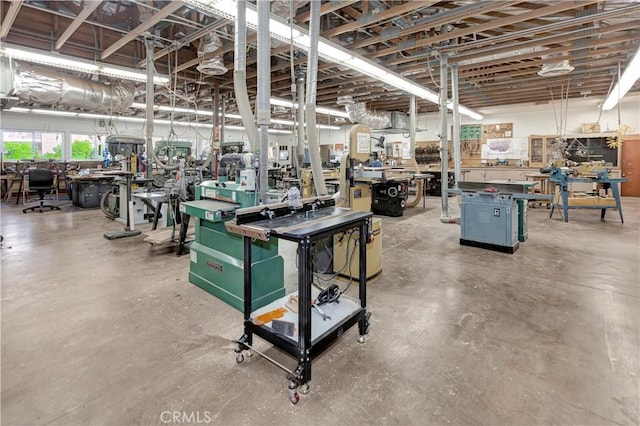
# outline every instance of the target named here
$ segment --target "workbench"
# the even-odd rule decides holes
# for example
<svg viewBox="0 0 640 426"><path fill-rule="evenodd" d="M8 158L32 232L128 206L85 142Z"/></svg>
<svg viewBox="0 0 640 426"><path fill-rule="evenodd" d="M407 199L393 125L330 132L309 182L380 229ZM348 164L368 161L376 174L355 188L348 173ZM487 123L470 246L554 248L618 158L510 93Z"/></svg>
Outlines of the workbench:
<svg viewBox="0 0 640 426"><path fill-rule="evenodd" d="M348 329L358 323L359 329L359 342L364 343L369 326L369 315L366 303L366 244L373 214L333 206L333 200L327 199L328 207L305 209L281 216L274 216L267 211L272 218L261 219L258 215L249 213L245 217L243 213L252 209L241 209L236 212L236 219L227 223L228 231L244 235L244 333L237 343L236 360L239 364L244 361L243 351L254 350L252 336L256 335L284 351L298 360L297 368L290 370L261 353L257 352L288 372L290 401L295 404L299 401L298 386L302 394L308 393L311 376L311 361L326 349ZM358 300L342 294L338 302L322 304L323 314L312 310L313 288L312 246L318 241L336 234L347 232L358 228L359 235L367 237L359 239L359 255ZM251 245L254 238L263 240L282 239L298 243L298 289L296 293L286 295L259 309L252 311L251 304L253 287L251 270L252 260ZM298 296L297 313L290 311L281 319L294 324L289 335L277 332L272 321L260 322L256 319L286 305L292 295Z"/></svg>
<svg viewBox="0 0 640 426"><path fill-rule="evenodd" d="M599 171L591 176L570 176L569 171L558 168L553 168L550 172L549 182L553 185L553 200L551 205L550 218L552 217L556 207L562 209L564 222L568 222L569 216L568 209L601 209L601 220L604 221L606 210L614 208L618 210L621 223L624 223L620 195L619 185L629 180L625 178L615 178L609 177L609 172L606 170ZM608 195L603 197L598 195L577 197L569 194L569 185L573 183L593 183L600 184Z"/></svg>
<svg viewBox="0 0 640 426"><path fill-rule="evenodd" d="M526 180L540 183L539 184L539 191L535 190L534 189L534 193L540 194L542 198L538 199L528 200L533 207L537 201L538 205L545 204L549 207L551 203L551 194L548 183L548 175L540 173L530 173L525 175Z"/></svg>
<svg viewBox="0 0 640 426"><path fill-rule="evenodd" d="M69 178L69 184L71 188L71 194L72 204L77 207L84 208L99 208L102 197L104 193L112 189L114 176L109 176L98 174L85 176L77 175Z"/></svg>

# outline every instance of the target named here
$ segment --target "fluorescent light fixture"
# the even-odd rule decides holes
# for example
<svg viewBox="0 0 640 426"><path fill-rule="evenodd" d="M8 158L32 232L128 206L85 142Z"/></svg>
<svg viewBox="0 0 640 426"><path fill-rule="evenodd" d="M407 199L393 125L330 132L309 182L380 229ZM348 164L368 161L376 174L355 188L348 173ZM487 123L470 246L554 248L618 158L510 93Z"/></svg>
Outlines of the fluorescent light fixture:
<svg viewBox="0 0 640 426"><path fill-rule="evenodd" d="M318 45L318 55L326 61L342 65L348 68L381 81L396 88L434 103L439 104L439 98L438 94L358 54L352 52L326 39L320 37ZM291 25L280 18L272 15L269 24L272 37L287 43L291 42L296 46L306 51L309 51L310 39L307 31L297 25ZM218 16L235 21L237 13L235 0L184 0L188 4L208 11ZM246 14L247 27L257 30L257 13L254 6L247 3ZM479 120L483 118L480 114L466 107L461 107L459 112Z"/></svg>
<svg viewBox="0 0 640 426"><path fill-rule="evenodd" d="M316 124L318 125L316 127L321 129L336 130L340 130L341 128L342 127L331 125Z"/></svg>
<svg viewBox="0 0 640 426"><path fill-rule="evenodd" d="M40 64L53 66L61 68L91 73L96 73L100 66L93 64L66 58L60 55L44 53L39 53L36 51L29 49L6 47L6 45L0 50L3 55L11 58L30 62Z"/></svg>
<svg viewBox="0 0 640 426"><path fill-rule="evenodd" d="M611 110L626 94L640 77L640 47L638 49L622 74L619 80L607 98L603 105L603 110Z"/></svg>
<svg viewBox="0 0 640 426"><path fill-rule="evenodd" d="M198 109L198 110L186 108L168 106L164 105L160 106L154 105L154 110L157 111L171 112L202 115L209 116L213 116L213 111L211 110ZM342 116L346 117L349 115L342 111L319 107L321 108L316 108L316 112L337 116ZM271 98L271 104L278 106L282 106L291 108L293 104L289 101L283 99ZM271 124L279 124L293 126L294 122L289 120L275 119L271 119ZM146 110L146 104L142 103L133 103L130 107L137 109ZM317 128L331 129L334 130L340 129L340 127L331 125L317 125ZM224 115L230 119L241 119L241 116L237 114L228 114Z"/></svg>
<svg viewBox="0 0 640 426"><path fill-rule="evenodd" d="M336 109L330 108L320 107L316 107L316 113L324 114L333 116L340 117L348 118L348 114L344 111ZM277 106L281 106L289 108L297 108L297 104L294 105L292 101L284 99L271 97L270 100L271 105Z"/></svg>
<svg viewBox="0 0 640 426"><path fill-rule="evenodd" d="M470 109L460 105L459 104L458 109L460 113L468 116L473 119L478 120L482 120L483 116L476 112Z"/></svg>
<svg viewBox="0 0 640 426"><path fill-rule="evenodd" d="M77 117L79 113L66 111L52 110L45 110L33 109L29 112L37 113L35 114L40 114L56 116L62 116Z"/></svg>
<svg viewBox="0 0 640 426"><path fill-rule="evenodd" d="M0 55L9 57L13 59L70 70L102 75L129 80L144 82L148 79L146 71L125 68L109 64L89 61L59 54L54 52L46 52L28 48L13 46L4 43L0 50ZM154 84L168 84L170 78L163 76L154 76Z"/></svg>
<svg viewBox="0 0 640 426"><path fill-rule="evenodd" d="M76 113L65 111L35 109L16 107L12 107L5 112L34 114L52 116L65 116L98 120L110 120L139 123L145 123L145 118L139 117L117 116L112 116L104 114L84 113ZM155 124L171 125L189 127L197 127L213 129L213 124L205 123L173 121L173 123L169 120L154 120ZM225 126L225 129L243 131L246 129L242 126ZM275 129L269 129L268 133L286 133L290 135L291 131Z"/></svg>

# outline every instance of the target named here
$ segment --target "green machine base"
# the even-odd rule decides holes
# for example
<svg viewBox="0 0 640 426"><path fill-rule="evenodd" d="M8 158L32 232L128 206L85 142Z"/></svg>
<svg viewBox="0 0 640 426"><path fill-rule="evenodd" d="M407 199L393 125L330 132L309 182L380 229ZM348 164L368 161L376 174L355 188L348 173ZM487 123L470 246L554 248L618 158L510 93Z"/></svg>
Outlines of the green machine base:
<svg viewBox="0 0 640 426"><path fill-rule="evenodd" d="M189 281L242 312L244 308L244 244L242 236L228 233L225 227L225 222L235 217L235 210L240 207L253 206L257 203L255 191L248 191L244 186L231 182L206 181L198 186L196 192L196 200L182 203L180 207L181 212L195 219L195 241L191 243L190 254ZM278 253L278 244L276 239L272 241L254 241L251 246L252 254L252 311L260 308L285 295L284 280L284 260Z"/></svg>
<svg viewBox="0 0 640 426"><path fill-rule="evenodd" d="M189 281L240 311L244 311L244 270L242 261L194 241L190 249L190 264ZM253 289L252 312L285 295L283 271L284 264L282 256L277 256L251 263Z"/></svg>

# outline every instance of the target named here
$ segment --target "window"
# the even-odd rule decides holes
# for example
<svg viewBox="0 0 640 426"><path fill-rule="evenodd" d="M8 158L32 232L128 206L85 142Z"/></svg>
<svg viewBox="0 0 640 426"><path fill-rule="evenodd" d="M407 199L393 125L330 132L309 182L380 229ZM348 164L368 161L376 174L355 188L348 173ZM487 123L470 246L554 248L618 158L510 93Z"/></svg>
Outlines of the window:
<svg viewBox="0 0 640 426"><path fill-rule="evenodd" d="M43 132L21 131L2 131L2 147L6 160L21 160L48 159L63 160L63 147L64 133L58 132Z"/></svg>
<svg viewBox="0 0 640 426"><path fill-rule="evenodd" d="M2 131L3 141L3 152L5 153L4 160L16 160L31 159L35 158L35 152L33 148L33 132L11 131Z"/></svg>
<svg viewBox="0 0 640 426"><path fill-rule="evenodd" d="M102 155L104 148L104 135L86 134L71 134L71 159L74 160L102 159Z"/></svg>
<svg viewBox="0 0 640 426"><path fill-rule="evenodd" d="M34 145L36 156L36 158L44 158L58 160L63 160L63 133L56 133L34 132Z"/></svg>

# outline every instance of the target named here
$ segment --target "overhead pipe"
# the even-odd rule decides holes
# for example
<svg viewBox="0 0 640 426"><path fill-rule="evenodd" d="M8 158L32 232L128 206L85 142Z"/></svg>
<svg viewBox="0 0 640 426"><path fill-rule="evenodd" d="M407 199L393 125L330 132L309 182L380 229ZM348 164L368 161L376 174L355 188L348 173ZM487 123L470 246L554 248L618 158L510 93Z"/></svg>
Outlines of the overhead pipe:
<svg viewBox="0 0 640 426"><path fill-rule="evenodd" d="M351 97L352 96L342 96L338 98L338 105L343 104L348 115L350 121L355 124L361 124L372 129L384 129L392 127L391 115L389 111L377 112L377 113L366 109L365 103L355 103Z"/></svg>
<svg viewBox="0 0 640 426"><path fill-rule="evenodd" d="M242 119L242 122L246 130L249 141L249 152L257 145L257 136L258 132L248 95L246 80L246 27L246 0L236 0L236 10L237 14L235 23L234 40L234 89L237 107Z"/></svg>
<svg viewBox="0 0 640 426"><path fill-rule="evenodd" d="M257 31L257 102L257 122L259 130L259 196L262 203L267 205L268 173L268 151L269 147L268 132L268 127L270 123L270 97L271 81L270 77L271 69L270 65L271 59L270 18L270 2L266 1L257 1L258 26Z"/></svg>
<svg viewBox="0 0 640 426"><path fill-rule="evenodd" d="M308 147L316 195L327 195L327 190L322 170L320 151L316 122L316 102L318 59L318 49L320 22L320 1L312 1L310 5L310 22L309 30L310 44L308 55L306 98L306 106L305 110Z"/></svg>
<svg viewBox="0 0 640 426"><path fill-rule="evenodd" d="M453 112L453 133L452 137L453 143L454 165L454 170L455 188L457 188L461 178L461 163L460 140L460 123L459 100L459 91L458 68L458 64L452 64L451 67L452 102Z"/></svg>
<svg viewBox="0 0 640 426"><path fill-rule="evenodd" d="M228 71L224 64L222 55L218 55L203 61L197 66L197 70L201 73L209 76L213 76L225 74ZM203 37L198 49L198 56L203 58L207 54L219 50L223 48L223 44L219 36L213 31Z"/></svg>
<svg viewBox="0 0 640 426"><path fill-rule="evenodd" d="M15 72L7 72L8 69L13 68L11 60L4 71L12 83L13 94L23 101L42 104L63 106L100 112L119 113L123 112L134 103L135 88L134 84L121 82L110 84L85 79L51 68L15 61Z"/></svg>

